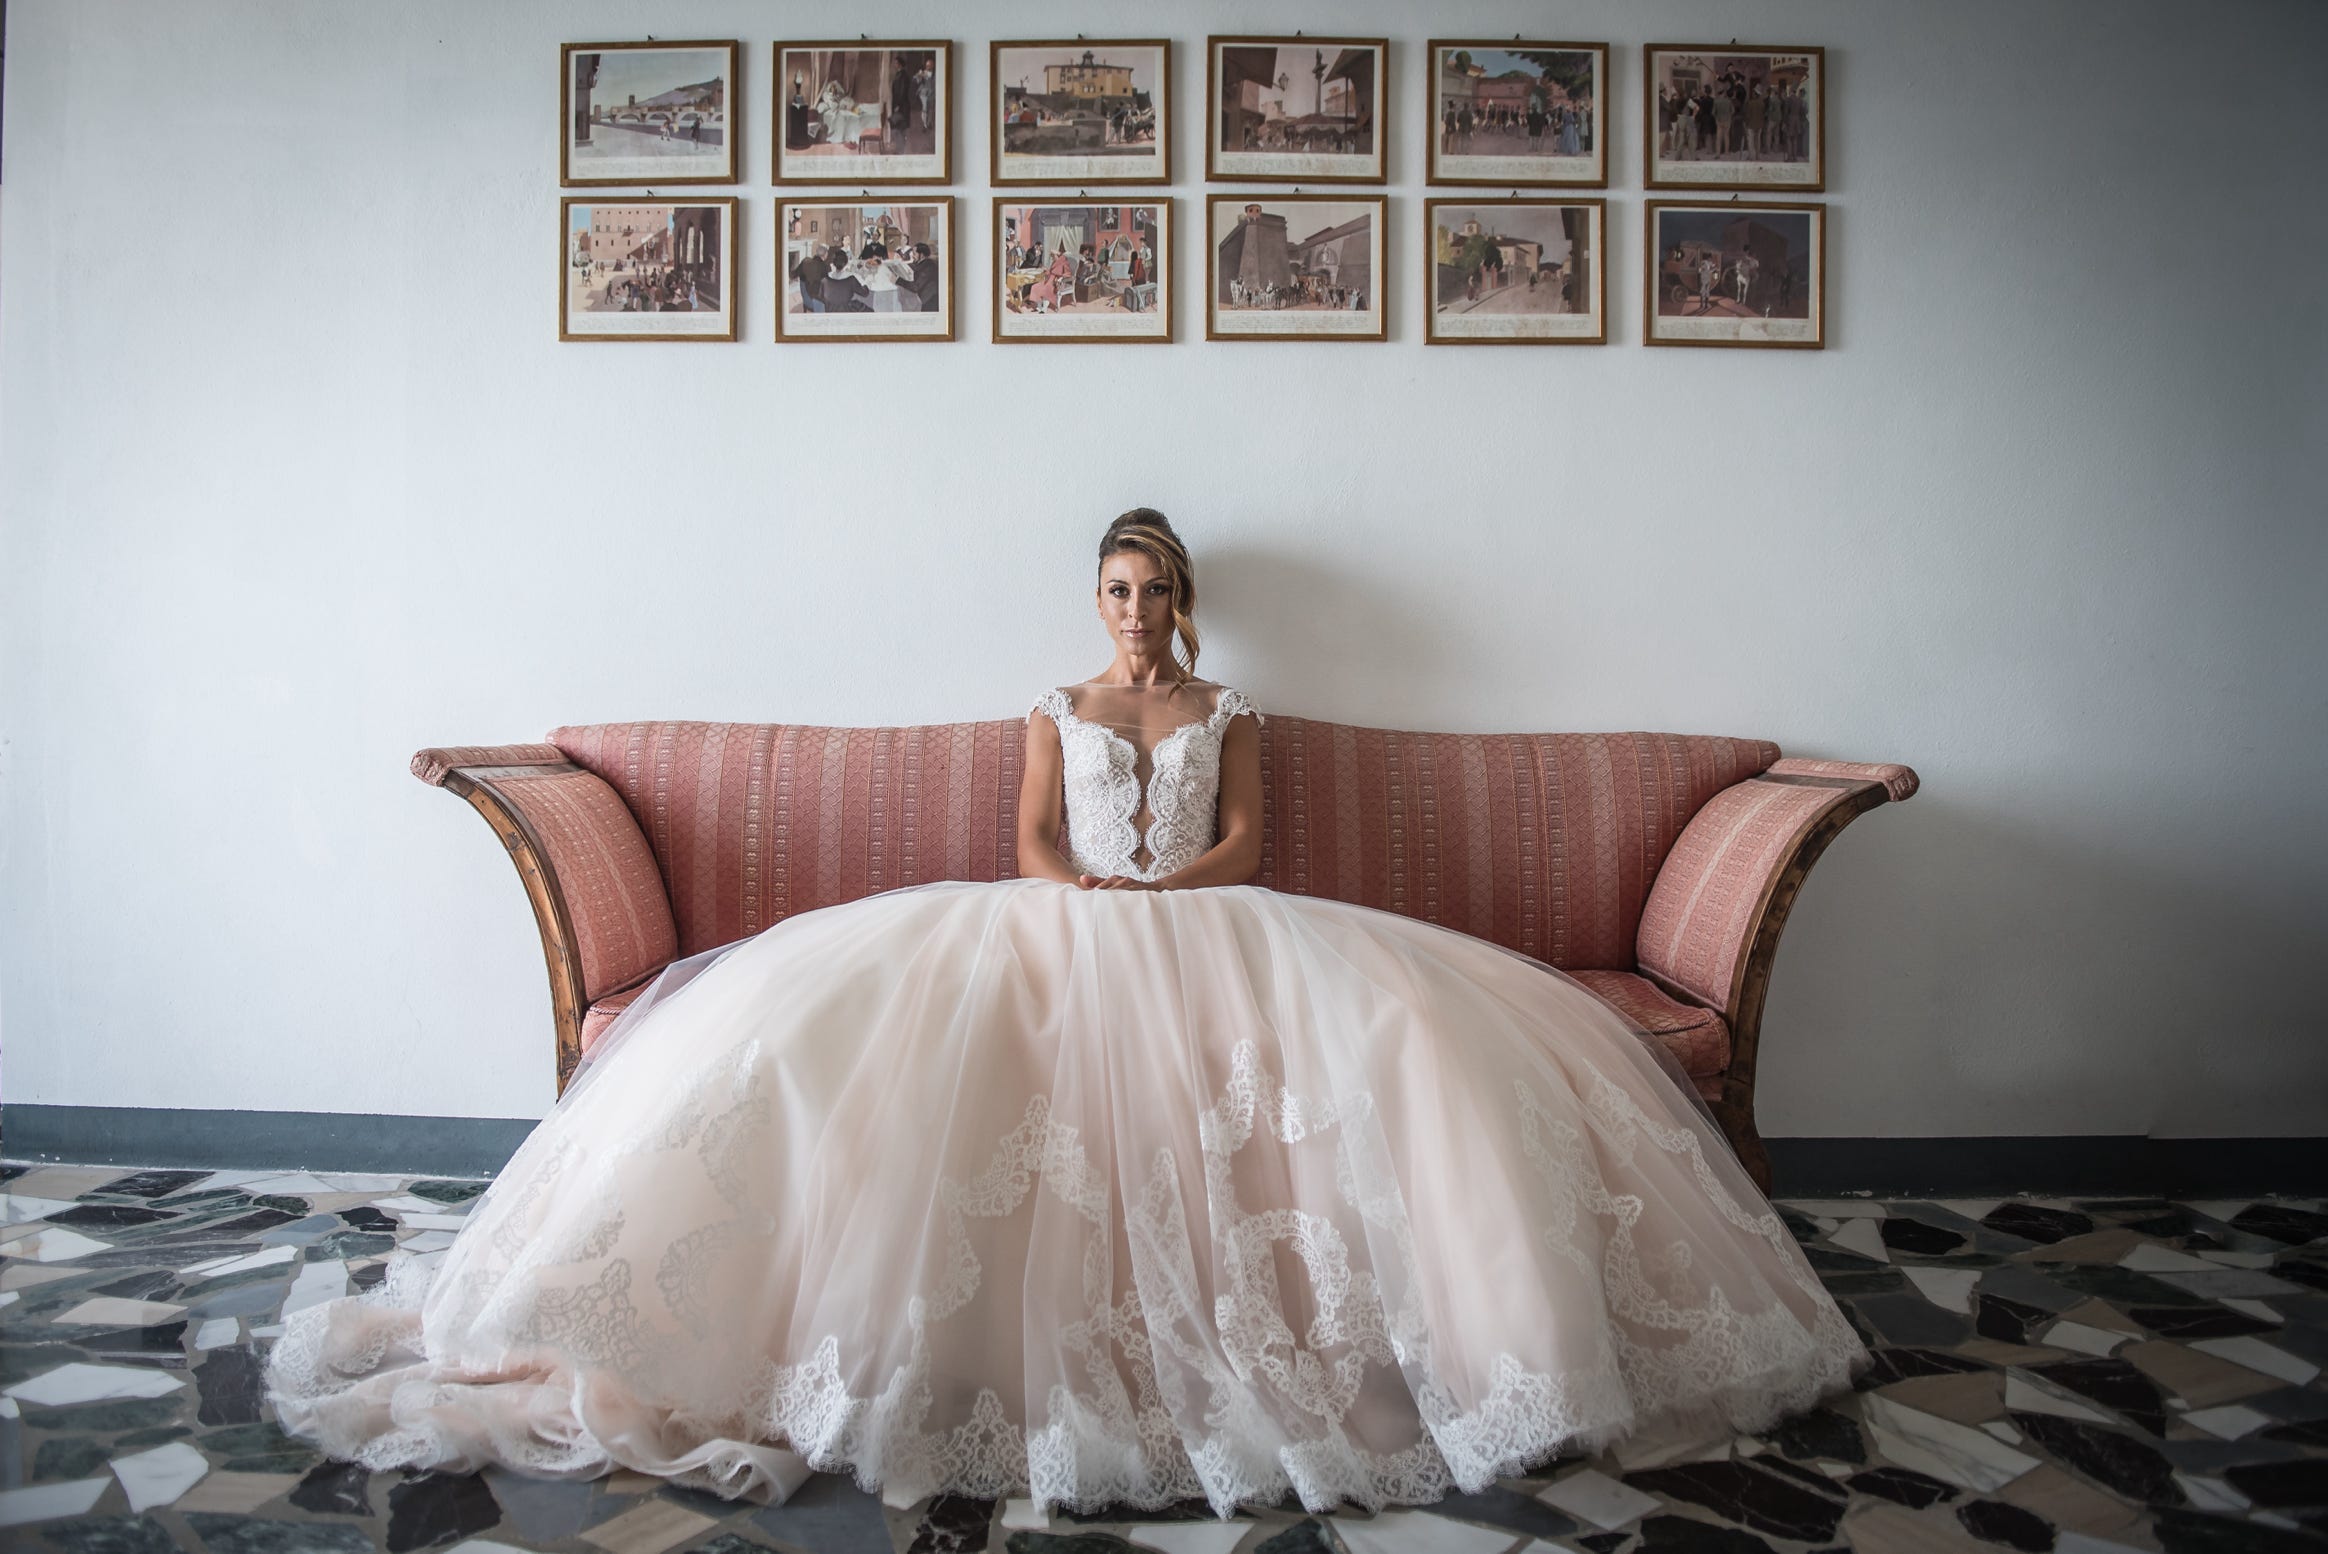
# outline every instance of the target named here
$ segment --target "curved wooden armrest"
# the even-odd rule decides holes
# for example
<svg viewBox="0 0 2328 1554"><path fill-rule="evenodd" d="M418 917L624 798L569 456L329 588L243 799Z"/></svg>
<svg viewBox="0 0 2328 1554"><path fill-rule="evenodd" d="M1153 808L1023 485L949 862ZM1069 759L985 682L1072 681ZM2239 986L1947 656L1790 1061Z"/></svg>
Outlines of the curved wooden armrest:
<svg viewBox="0 0 2328 1554"><path fill-rule="evenodd" d="M617 791L569 759L556 746L543 744L422 750L411 761L414 774L463 798L488 821L512 857L535 913L551 984L559 1094L580 1058L582 1019L592 1002L641 980L670 962L677 953L676 929L664 881L642 830Z"/></svg>
<svg viewBox="0 0 2328 1554"><path fill-rule="evenodd" d="M1712 1104L1759 1186L1770 1192L1769 1162L1753 1123L1753 1099L1761 1017L1779 938L1809 869L1837 834L1867 810L1914 794L1919 780L1905 765L1781 759L1761 775L1717 793L1685 827L1650 889L1636 943L1640 973L1673 995L1720 1011L1731 1030L1731 1054L1720 1100Z"/></svg>
<svg viewBox="0 0 2328 1554"><path fill-rule="evenodd" d="M452 773L463 768L494 768L566 765L569 758L553 744L528 744L490 747L433 747L420 750L411 758L410 769L415 777L432 786L445 786Z"/></svg>
<svg viewBox="0 0 2328 1554"><path fill-rule="evenodd" d="M1852 781L1871 781L1884 786L1889 802L1903 801L1918 791L1919 778L1912 768L1897 763L1861 763L1813 759L1785 758L1774 763L1764 775L1774 777L1837 778Z"/></svg>

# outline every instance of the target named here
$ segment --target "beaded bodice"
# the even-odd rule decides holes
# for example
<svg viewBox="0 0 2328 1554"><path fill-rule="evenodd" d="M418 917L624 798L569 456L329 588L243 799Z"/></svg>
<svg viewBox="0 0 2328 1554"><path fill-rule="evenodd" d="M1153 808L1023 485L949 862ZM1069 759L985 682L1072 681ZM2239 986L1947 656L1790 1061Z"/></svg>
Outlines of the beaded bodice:
<svg viewBox="0 0 2328 1554"><path fill-rule="evenodd" d="M1262 717L1240 691L1223 686L1211 714L1170 728L1145 754L1149 773L1143 788L1141 749L1105 722L1085 721L1065 689L1046 690L1033 705L1053 719L1061 739L1070 865L1082 873L1155 880L1180 870L1209 850L1215 843L1221 747L1230 720L1242 712ZM1149 818L1144 831L1138 821L1144 809Z"/></svg>

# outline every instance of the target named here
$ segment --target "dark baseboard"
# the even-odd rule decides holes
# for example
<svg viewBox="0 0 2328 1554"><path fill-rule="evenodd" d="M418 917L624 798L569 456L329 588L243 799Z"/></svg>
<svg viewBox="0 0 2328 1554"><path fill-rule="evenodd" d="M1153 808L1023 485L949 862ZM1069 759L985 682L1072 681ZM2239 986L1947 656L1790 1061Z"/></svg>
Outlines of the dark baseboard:
<svg viewBox="0 0 2328 1554"><path fill-rule="evenodd" d="M495 1175L537 1124L536 1120L271 1111L8 1104L0 1107L0 1158L10 1162L43 1162L179 1168L307 1170L477 1178Z"/></svg>
<svg viewBox="0 0 2328 1554"><path fill-rule="evenodd" d="M2216 1197L2276 1195L2313 1197L2328 1192L2328 1137L2164 1139L2144 1136L2071 1135L1910 1138L1772 1138L1765 1141L1773 1161L1774 1197L1802 1198L1861 1192L1883 1197L2105 1196Z"/></svg>
<svg viewBox="0 0 2328 1554"><path fill-rule="evenodd" d="M2270 1194L2312 1196L2328 1191L2328 1137L2160 1139L2138 1136L1997 1136L1936 1138L1769 1138L1777 1198L1844 1195L1987 1197L2013 1194L2207 1197ZM14 1104L0 1107L0 1160L150 1167L307 1170L482 1177L497 1173L536 1125L535 1120Z"/></svg>

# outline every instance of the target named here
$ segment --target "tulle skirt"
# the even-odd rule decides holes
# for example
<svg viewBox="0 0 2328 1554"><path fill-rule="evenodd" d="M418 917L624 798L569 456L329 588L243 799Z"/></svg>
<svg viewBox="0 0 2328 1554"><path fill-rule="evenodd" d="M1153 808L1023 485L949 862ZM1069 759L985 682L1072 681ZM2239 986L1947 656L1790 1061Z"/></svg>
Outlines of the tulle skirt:
<svg viewBox="0 0 2328 1554"><path fill-rule="evenodd" d="M814 1470L844 1471L897 1504L939 1491L1088 1510L1205 1499L1218 1514L1295 1495L1310 1509L1421 1503L1625 1438L1759 1431L1849 1385L1873 1361L1670 1057L1576 983L1534 959L1391 912L1243 886L1143 893L1017 880L919 885L792 917L754 938L674 964L610 1030L438 1257L398 1253L376 1289L292 1313L268 1361L267 1388L282 1426L345 1461L581 1478L628 1468L742 1499L780 1501Z"/></svg>

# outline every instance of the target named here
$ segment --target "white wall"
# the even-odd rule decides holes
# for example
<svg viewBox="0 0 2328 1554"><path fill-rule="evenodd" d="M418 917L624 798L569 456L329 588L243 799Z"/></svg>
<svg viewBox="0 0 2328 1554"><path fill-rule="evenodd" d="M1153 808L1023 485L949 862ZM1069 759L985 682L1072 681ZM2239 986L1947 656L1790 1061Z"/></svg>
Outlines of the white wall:
<svg viewBox="0 0 2328 1554"><path fill-rule="evenodd" d="M2328 55L2328 10L2314 4L1768 3L1524 4L1079 7L886 0L883 28L960 42L964 235L985 231L985 44L1082 28L1176 37L1183 230L1206 193L1193 114L1207 31L1339 29L1394 37L1389 344L1203 343L1196 242L1178 256L1182 341L1168 348L991 346L980 249L959 260L962 342L911 346L775 346L767 45L831 28L830 8L761 1L322 5L17 0L8 9L0 267L0 974L9 1102L539 1116L554 1096L545 982L522 890L483 823L404 773L416 746L532 739L559 722L669 717L881 723L1001 716L1107 660L1088 610L1091 547L1107 517L1138 502L1170 512L1199 555L1208 671L1287 711L1408 728L1711 731L1773 738L1792 754L1911 762L1926 791L1860 822L1820 863L1789 930L1767 1013L1762 1122L1771 1135L2293 1134L2328 1126L2328 1043L2311 974L2328 939L2323 484L2328 408L2315 93L2269 90L2282 62ZM1417 317L1424 39L1542 27L1615 44L1609 347L1426 350ZM1640 347L1640 45L1728 37L1825 44L1830 68L1830 348L1818 353ZM555 337L556 45L651 32L746 42L744 341L731 345L561 345Z"/></svg>

